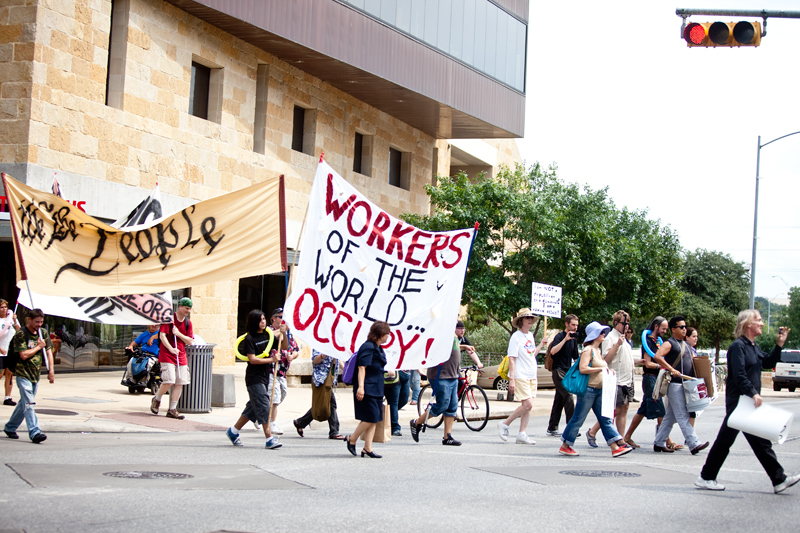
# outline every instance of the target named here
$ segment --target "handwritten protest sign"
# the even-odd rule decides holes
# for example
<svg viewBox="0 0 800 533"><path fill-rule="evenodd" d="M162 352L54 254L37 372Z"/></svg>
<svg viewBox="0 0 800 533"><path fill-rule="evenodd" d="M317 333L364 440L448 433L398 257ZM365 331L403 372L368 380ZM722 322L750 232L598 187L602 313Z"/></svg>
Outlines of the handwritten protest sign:
<svg viewBox="0 0 800 533"><path fill-rule="evenodd" d="M284 307L284 318L296 336L316 350L340 359L350 357L366 339L371 323L377 320L388 322L391 328L390 338L384 346L389 368L409 369L435 366L450 357L474 228L439 233L423 231L391 216L370 201L342 178L325 162L320 162L310 194L307 220L301 246L302 254L294 276L292 292Z"/></svg>
<svg viewBox="0 0 800 533"><path fill-rule="evenodd" d="M283 197L283 177L271 179L244 189L197 203L157 222L143 227L117 229L90 216L57 196L33 189L3 174L3 180L10 207L14 246L17 260L17 286L22 289L27 278L35 292L47 295L76 297L145 294L286 270L285 231Z"/></svg>
<svg viewBox="0 0 800 533"><path fill-rule="evenodd" d="M557 318L561 318L561 307L562 287L546 285L534 282L532 285L532 302L531 309L535 314Z"/></svg>

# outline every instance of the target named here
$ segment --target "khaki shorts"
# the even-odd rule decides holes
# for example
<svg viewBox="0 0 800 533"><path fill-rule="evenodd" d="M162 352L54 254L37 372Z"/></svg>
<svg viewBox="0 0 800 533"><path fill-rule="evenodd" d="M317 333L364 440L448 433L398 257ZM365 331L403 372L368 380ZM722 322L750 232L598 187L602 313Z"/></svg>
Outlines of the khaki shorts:
<svg viewBox="0 0 800 533"><path fill-rule="evenodd" d="M521 379L515 379L514 400L520 400L520 401L536 397L538 383L536 379L531 380Z"/></svg>
<svg viewBox="0 0 800 533"><path fill-rule="evenodd" d="M161 371L161 375L162 383L181 385L186 385L190 384L190 375L188 366L184 365L178 367L178 372L176 377L176 365L169 363L160 363Z"/></svg>

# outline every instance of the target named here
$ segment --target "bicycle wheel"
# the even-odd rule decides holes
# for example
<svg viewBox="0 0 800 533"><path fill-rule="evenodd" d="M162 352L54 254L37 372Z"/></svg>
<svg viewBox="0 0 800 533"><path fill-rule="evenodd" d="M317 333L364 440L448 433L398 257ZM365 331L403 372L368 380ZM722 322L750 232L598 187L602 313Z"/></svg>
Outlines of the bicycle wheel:
<svg viewBox="0 0 800 533"><path fill-rule="evenodd" d="M461 397L461 411L464 422L471 431L481 431L487 424L489 417L489 406L488 399L483 389L477 385L470 385Z"/></svg>
<svg viewBox="0 0 800 533"><path fill-rule="evenodd" d="M419 416L423 415L428 407L429 403L435 403L435 397L432 396L432 389L430 385L425 385L421 390L419 395L417 407ZM436 428L440 426L443 421L443 415L439 415L437 416L429 416L426 422L426 427Z"/></svg>

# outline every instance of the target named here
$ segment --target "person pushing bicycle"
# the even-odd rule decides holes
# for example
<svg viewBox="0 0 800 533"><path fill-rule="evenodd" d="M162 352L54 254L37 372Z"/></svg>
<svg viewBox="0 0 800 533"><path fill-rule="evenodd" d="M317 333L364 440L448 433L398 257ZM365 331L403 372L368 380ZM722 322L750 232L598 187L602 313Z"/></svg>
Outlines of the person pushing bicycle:
<svg viewBox="0 0 800 533"><path fill-rule="evenodd" d="M444 435L442 445L459 446L463 444L453 438L451 432L456 416L458 405L458 385L459 371L461 360L461 346L459 338L459 333L463 336L463 330L457 327L454 334L450 357L447 361L435 367L427 369L427 377L433 388L436 402L431 404L422 416L410 422L411 434L414 441L419 443L419 436L429 416L435 416L444 415ZM466 349L467 353L479 369L483 367L474 349Z"/></svg>

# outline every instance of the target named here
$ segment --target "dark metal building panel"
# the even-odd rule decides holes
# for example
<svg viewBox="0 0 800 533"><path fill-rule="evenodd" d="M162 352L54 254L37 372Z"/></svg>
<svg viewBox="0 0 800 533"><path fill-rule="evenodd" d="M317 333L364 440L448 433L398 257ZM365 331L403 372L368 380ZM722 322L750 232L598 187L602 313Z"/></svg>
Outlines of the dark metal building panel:
<svg viewBox="0 0 800 533"><path fill-rule="evenodd" d="M436 138L506 138L523 136L525 96L461 63L375 20L332 0L165 0L181 9L271 54ZM495 2L513 13L527 9L527 0L504 0Z"/></svg>

